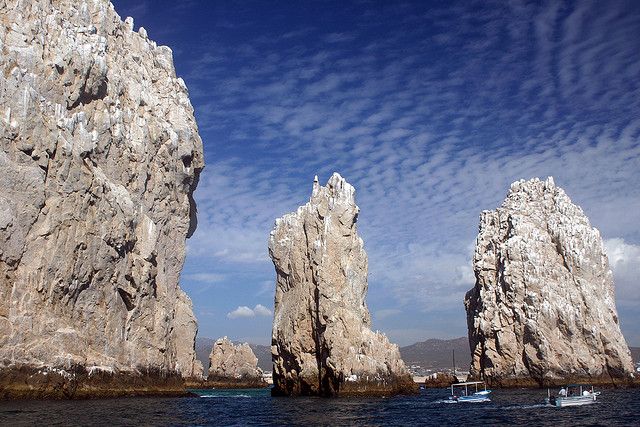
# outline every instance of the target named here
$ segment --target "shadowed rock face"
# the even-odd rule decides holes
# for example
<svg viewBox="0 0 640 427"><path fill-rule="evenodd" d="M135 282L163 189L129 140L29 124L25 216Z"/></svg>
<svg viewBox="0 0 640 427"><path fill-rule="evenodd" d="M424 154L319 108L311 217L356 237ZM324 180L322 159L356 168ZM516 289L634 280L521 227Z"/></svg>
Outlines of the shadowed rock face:
<svg viewBox="0 0 640 427"><path fill-rule="evenodd" d="M473 262L477 285L467 293L465 301L472 358L471 374L485 378L494 384L507 386L559 384L568 381L583 381L601 383L631 382L633 369L629 350L620 329L615 304L612 276L598 230L592 227L580 207L574 205L566 194L550 178L543 182L537 179L515 182L502 206L496 210L482 212Z"/></svg>
<svg viewBox="0 0 640 427"><path fill-rule="evenodd" d="M163 379L180 375L201 377L201 367L195 359L194 344L196 325L189 299L177 284L185 254L185 239L195 228L195 208L192 197L203 163L202 146L184 82L175 76L171 50L148 39L144 29L134 33L132 20L122 22L109 1L35 0L4 0L0 28L0 214L0 371L3 396L11 396L11 382L2 380L13 372L47 369L59 373L61 381L73 382L71 395L82 395L82 370L110 377L109 389L116 395L119 376L131 384L126 393L141 391L150 383L136 385L135 376L154 377L161 390ZM51 397L51 385L33 385L30 395L35 396L39 390ZM92 380L92 391L101 387Z"/></svg>
<svg viewBox="0 0 640 427"><path fill-rule="evenodd" d="M356 221L359 210L355 202L355 189L335 172L325 187L320 187L316 179L309 203L277 220L269 241L269 251L277 273L274 320L272 342L274 395L384 395L415 392L416 387L400 357L397 346L390 343L384 334L370 331L370 317L365 301L367 289L367 259L362 240L357 234Z"/></svg>
<svg viewBox="0 0 640 427"><path fill-rule="evenodd" d="M248 388L265 387L268 385L263 381L262 372L257 366L258 360L247 343L235 345L225 337L218 340L214 343L209 357L210 363L207 380L207 385L217 388Z"/></svg>

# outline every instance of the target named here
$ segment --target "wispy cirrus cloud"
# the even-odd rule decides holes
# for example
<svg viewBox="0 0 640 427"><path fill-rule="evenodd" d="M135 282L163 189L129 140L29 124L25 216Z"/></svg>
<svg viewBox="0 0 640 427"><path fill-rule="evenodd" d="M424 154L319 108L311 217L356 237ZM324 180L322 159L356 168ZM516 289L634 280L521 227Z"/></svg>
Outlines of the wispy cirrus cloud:
<svg viewBox="0 0 640 427"><path fill-rule="evenodd" d="M417 2L369 4L323 5L317 19L299 26L285 17L298 13L297 9L278 9L261 21L260 32L249 33L239 15L229 12L228 34L203 34L202 45L189 45L190 58L183 65L207 152L207 165L197 191L199 227L189 244L187 272L200 273L212 268L225 274L227 287L239 301L251 295L268 296L262 285L275 275L267 254L267 241L274 219L306 202L315 173L324 181L336 170L355 186L361 211L359 225L370 259L370 303L373 312L398 314L374 318L378 327L395 331L416 326L428 331L444 317L451 337L466 332L462 296L473 284L469 243L475 238L480 210L497 208L507 193L510 183L521 178L553 176L608 239L624 239L625 245L640 245L640 81L640 38L629 36L640 31L640 5L636 2L516 2L456 2L438 5ZM623 271L635 271L640 262L633 258L615 265L619 305L632 301ZM334 26L324 24L335 18L340 11L340 21ZM635 317L639 309L628 308Z"/></svg>

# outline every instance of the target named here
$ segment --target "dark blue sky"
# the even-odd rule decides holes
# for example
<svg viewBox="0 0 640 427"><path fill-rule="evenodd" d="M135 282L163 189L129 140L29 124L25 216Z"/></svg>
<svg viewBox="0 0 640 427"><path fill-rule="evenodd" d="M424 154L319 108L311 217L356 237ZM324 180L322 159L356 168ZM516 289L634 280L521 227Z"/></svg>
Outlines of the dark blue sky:
<svg viewBox="0 0 640 427"><path fill-rule="evenodd" d="M370 259L369 304L375 326L401 345L433 337L453 337L467 334L462 297L473 284L471 257L480 210L498 207L513 180L551 176L584 211L605 238L616 280L617 304L627 341L640 346L640 330L636 325L640 312L640 142L640 2L486 2L385 2L149 1L113 1L121 17L133 16L137 28L143 25L152 39L173 49L176 71L187 83L205 147L206 168L196 194L199 210L199 229L191 240L181 283L193 300L202 335L269 343L275 273L267 255L267 238L276 218L307 202L314 174L324 183L335 170L356 187L361 214L358 223Z"/></svg>

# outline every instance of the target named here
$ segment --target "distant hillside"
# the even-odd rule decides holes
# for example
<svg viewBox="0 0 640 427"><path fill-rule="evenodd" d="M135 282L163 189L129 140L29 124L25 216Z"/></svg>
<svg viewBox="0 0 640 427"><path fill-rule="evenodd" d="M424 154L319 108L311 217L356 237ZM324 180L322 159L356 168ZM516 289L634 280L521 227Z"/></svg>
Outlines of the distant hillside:
<svg viewBox="0 0 640 427"><path fill-rule="evenodd" d="M456 367L461 370L467 370L471 361L469 346L467 336L449 340L431 339L400 348L401 355L407 365L419 365L424 368L443 369L452 367L452 350L455 350ZM203 364L206 374L209 366L209 357L214 339L199 336L196 340L196 351L197 357ZM258 366L265 371L272 371L271 353L270 346L250 344L251 348L258 359ZM631 352L634 362L640 362L640 347L630 347Z"/></svg>
<svg viewBox="0 0 640 427"><path fill-rule="evenodd" d="M209 357L215 339L203 337L196 337L196 358L201 361L204 367L205 375L208 371L209 365ZM258 366L264 371L272 371L271 352L270 346L251 344L249 344L258 359ZM234 341L235 345L241 342Z"/></svg>
<svg viewBox="0 0 640 427"><path fill-rule="evenodd" d="M401 355L407 365L419 365L424 368L433 368L438 369L447 368L451 368L452 362L452 349L455 350L456 364L458 369L468 369L470 362L470 353L468 341L466 337L447 340L431 339L408 346L400 348ZM196 358L202 362L206 373L209 367L209 355L215 339L203 337L196 338ZM258 359L258 366L265 371L272 371L271 353L270 346L250 344L251 348Z"/></svg>
<svg viewBox="0 0 640 427"><path fill-rule="evenodd" d="M471 360L469 345L467 337L461 337L455 339L447 340L435 339L431 339L400 348L401 355L404 361L408 366L413 365L419 365L424 368L433 368L440 369L452 367L452 350L455 350L456 367L459 369L467 370L470 364Z"/></svg>

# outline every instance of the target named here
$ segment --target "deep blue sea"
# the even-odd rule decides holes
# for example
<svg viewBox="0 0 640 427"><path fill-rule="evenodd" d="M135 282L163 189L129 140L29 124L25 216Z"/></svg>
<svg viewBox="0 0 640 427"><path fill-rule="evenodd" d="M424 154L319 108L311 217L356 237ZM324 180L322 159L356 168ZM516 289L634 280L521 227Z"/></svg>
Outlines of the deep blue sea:
<svg viewBox="0 0 640 427"><path fill-rule="evenodd" d="M507 425L548 426L640 426L640 389L604 390L597 404L580 407L558 408L545 405L546 390L497 390L492 393L492 402L477 404L444 404L449 391L442 389L421 391L420 396L384 398L271 398L268 389L254 390L215 390L203 391L203 397L183 398L131 398L73 401L0 401L0 426L41 425L158 425L162 426L235 425L320 425L333 426L356 425L433 425L488 426Z"/></svg>

